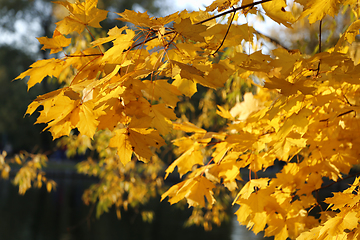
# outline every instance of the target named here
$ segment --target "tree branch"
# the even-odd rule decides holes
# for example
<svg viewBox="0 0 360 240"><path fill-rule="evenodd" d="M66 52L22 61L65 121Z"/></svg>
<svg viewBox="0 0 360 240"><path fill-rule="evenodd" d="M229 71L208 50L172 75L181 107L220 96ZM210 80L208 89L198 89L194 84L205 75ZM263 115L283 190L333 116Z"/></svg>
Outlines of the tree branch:
<svg viewBox="0 0 360 240"><path fill-rule="evenodd" d="M322 51L322 45L321 47L322 42L321 38L322 34L322 18L319 23L319 43L318 47L319 45L318 53L321 53ZM319 75L320 69L321 60L320 58L318 65L316 77L317 76Z"/></svg>
<svg viewBox="0 0 360 240"><path fill-rule="evenodd" d="M227 14L236 12L236 11L244 9L249 7L253 7L259 4L265 3L273 0L261 0L263 1L256 2L241 6L241 7L234 8L230 10L224 12L214 16L201 21L194 24L194 25L198 25L209 21L225 15Z"/></svg>
<svg viewBox="0 0 360 240"><path fill-rule="evenodd" d="M221 43L217 49L216 49L214 53L211 54L214 55L215 55L223 45L226 38L228 34L233 21L236 14L236 10L235 13L234 11L230 22L224 37Z"/></svg>
<svg viewBox="0 0 360 240"><path fill-rule="evenodd" d="M358 175L360 175L360 171L356 173L348 176L344 178L342 178L339 180L331 183L327 185L321 187L312 191L313 192L318 192L318 191L329 187L335 184L350 178L354 177Z"/></svg>

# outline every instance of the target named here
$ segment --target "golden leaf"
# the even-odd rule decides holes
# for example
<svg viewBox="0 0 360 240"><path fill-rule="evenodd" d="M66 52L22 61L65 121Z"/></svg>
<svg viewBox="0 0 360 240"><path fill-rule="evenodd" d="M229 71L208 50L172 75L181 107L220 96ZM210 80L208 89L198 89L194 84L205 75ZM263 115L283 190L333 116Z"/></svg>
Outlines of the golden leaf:
<svg viewBox="0 0 360 240"><path fill-rule="evenodd" d="M57 27L56 28L59 32L66 35L71 33L75 31L79 33L79 34L83 31L86 26L89 26L97 28L101 28L99 22L105 19L107 16L108 11L97 9L97 4L98 0L88 0L83 2L78 1L73 4L66 1L59 1L54 3L62 5L69 11L69 15L62 20L56 23Z"/></svg>

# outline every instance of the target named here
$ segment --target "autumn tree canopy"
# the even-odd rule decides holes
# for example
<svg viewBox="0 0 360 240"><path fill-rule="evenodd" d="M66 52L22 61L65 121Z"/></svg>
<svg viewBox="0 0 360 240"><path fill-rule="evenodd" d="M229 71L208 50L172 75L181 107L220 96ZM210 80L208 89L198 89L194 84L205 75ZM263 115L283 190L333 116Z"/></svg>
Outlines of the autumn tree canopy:
<svg viewBox="0 0 360 240"><path fill-rule="evenodd" d="M126 27L110 29L104 37L93 36L93 28L101 28L101 21L107 18L108 12L97 8L97 0L88 0L74 3L63 1L54 2L68 9L68 16L58 22L52 38L39 37L43 50L49 49L54 58L40 60L31 65L29 69L19 75L17 79L28 78L28 90L48 76L57 78L64 83L64 87L37 97L28 107L27 114L40 113L36 123L46 123L54 139L71 135L76 128L80 137L95 139L98 134L106 132L110 143L104 147L102 162L83 162L81 171L91 174L101 173L102 177L113 184L106 188L90 189L84 196L85 201L99 201L100 212L112 205L125 206L120 193L124 187L116 184L120 174L113 174L114 169L122 172L137 159L145 165L159 159L159 148L174 145L178 157L166 169L165 179L176 169L183 181L170 187L161 197L173 204L185 199L190 207L207 207L217 203L214 192L220 185L237 194L232 203L240 206L236 213L239 222L255 232L265 231L265 236L273 236L277 239L354 239L359 237L360 197L358 193L360 182L359 173L349 173L359 161L359 117L357 113L360 102L360 68L351 52L360 26L358 1L352 0L299 0L287 2L283 0L239 1L215 0L205 11L179 12L160 18L151 17L147 14L127 10L118 14L118 20L126 23ZM184 97L191 97L197 92L199 85L212 89L221 89L230 79L239 78L257 87L255 92L243 95L243 101L235 106L218 106L217 114L228 122L219 132L211 132L190 122L182 115L175 114L176 107ZM241 24L236 20L241 16L249 17L255 15L266 16L277 23L289 28L300 19L308 18L309 23L319 26L318 54L306 55L296 49L288 50L279 46L268 54L261 51L261 35L247 23ZM345 8L349 9L353 20L343 32L336 44L325 50L322 46L323 37L322 20L326 17L333 17ZM327 187L324 181L331 181L335 184L350 178L354 181L346 190L336 193L324 200L318 197L318 192ZM271 167L279 160L287 163L275 178L259 177L259 173ZM248 168L250 178L241 189L240 169ZM5 176L8 168L3 156L0 161ZM316 217L311 211L320 206L320 217ZM46 180L45 176L36 180L38 184ZM55 183L47 181L50 190ZM36 167L41 160L31 162ZM172 140L167 136L180 136ZM151 176L155 183L157 177Z"/></svg>

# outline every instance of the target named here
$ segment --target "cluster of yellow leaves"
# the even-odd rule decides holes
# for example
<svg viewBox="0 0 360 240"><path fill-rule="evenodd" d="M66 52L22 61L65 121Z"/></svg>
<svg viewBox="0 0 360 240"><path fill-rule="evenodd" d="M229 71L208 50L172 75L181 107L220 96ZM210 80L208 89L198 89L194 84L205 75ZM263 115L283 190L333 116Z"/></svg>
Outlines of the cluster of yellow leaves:
<svg viewBox="0 0 360 240"><path fill-rule="evenodd" d="M216 202L213 189L222 184L230 191L237 191L241 167L256 173L274 165L275 159L287 162L286 166L273 178L250 179L240 191L233 203L241 206L237 212L238 220L256 233L264 230L266 236L273 236L277 239L297 238L302 239L351 239L359 237L359 218L358 177L350 188L325 200L332 206L321 212L322 217L317 220L310 214L313 208L320 205L321 200L312 195L321 190L324 178L339 182L359 160L359 118L357 113L359 109L360 69L346 53L345 42L353 42L358 32L358 20L349 27L334 48L309 57L295 50L274 49L270 56L258 51L246 52L239 46L245 42L251 44L255 30L246 24L240 25L230 22L231 28L226 24L217 23L210 13L216 9L220 12L230 8L225 14L240 10L259 11L261 5L267 16L280 24L289 27L296 21L284 0L246 1L230 1L216 0L204 11L189 13L185 11L162 18L153 18L144 13L137 13L128 10L120 14L120 20L133 24L133 28L127 27L109 29L107 37L95 39L85 48L71 52L71 48L63 50L65 55L59 59L47 59L36 62L17 78L29 76L28 85L29 89L47 76L58 77L70 67L74 73L71 80L64 88L40 96L29 105L27 113L31 114L42 106L37 123L48 123L47 127L55 139L68 134L74 129L91 139L98 131L105 130L111 131L109 147L117 150L117 157L108 158L104 167L110 171L101 171L99 165L89 163L79 168L86 173L104 174L100 185L86 193L84 198L87 203L98 198L101 203L98 208L98 215L113 204L124 206L122 194L136 179L124 182L113 169L134 164L133 158L146 162L151 160L155 149L165 145L164 136L174 130L184 131L188 135L174 140L179 156L166 170L166 177L176 169L185 179L172 187L162 195L162 200L168 197L171 205L185 198L190 206L208 207ZM182 95L190 97L197 91L197 84L216 89L222 87L231 76L255 77L265 82L256 95L245 95L245 101L230 112L220 105L217 113L229 121L227 129L220 133L208 132L188 122L177 120L174 110ZM82 34L85 29L91 33L90 27L100 27L99 22L106 18L106 11L96 9L97 0L89 0L75 3L60 2L69 12L69 16L57 23L53 38L39 38L43 48L55 53L71 44L65 34ZM303 7L301 18L309 16L310 24L318 21L327 15L334 16L344 4L355 8L356 1L298 0ZM213 57L226 48L232 49L232 53L222 58ZM204 154L210 147L212 151L211 156ZM105 51L103 44L113 45Z"/></svg>
<svg viewBox="0 0 360 240"><path fill-rule="evenodd" d="M42 168L46 166L47 158L44 154L32 154L24 152L17 154L12 158L6 159L7 154L4 150L0 156L0 163L1 177L5 179L9 179L9 174L11 169L10 164L15 165L19 165L20 167L15 176L13 183L19 186L19 194L25 194L25 192L33 186L40 188L45 184L48 192L56 188L56 183L52 180L46 179L44 171L43 173Z"/></svg>

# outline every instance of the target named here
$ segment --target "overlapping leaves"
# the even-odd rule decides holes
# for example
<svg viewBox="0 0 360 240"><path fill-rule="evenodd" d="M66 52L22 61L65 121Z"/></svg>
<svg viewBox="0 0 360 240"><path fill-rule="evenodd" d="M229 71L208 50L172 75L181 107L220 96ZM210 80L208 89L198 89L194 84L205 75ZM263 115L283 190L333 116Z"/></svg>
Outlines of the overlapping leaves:
<svg viewBox="0 0 360 240"><path fill-rule="evenodd" d="M109 29L107 37L94 40L86 48L73 52L65 49L70 43L66 34L80 34L92 27L100 27L99 23L106 17L107 12L96 8L97 0L73 3L57 2L68 9L70 15L58 23L53 38L39 38L40 42L53 53L63 50L65 58L40 60L17 78L29 76L28 89L43 80L46 76L57 77L69 67L74 72L70 84L61 89L40 96L29 105L27 113L31 114L42 107L37 123L48 123L47 127L55 139L68 134L76 128L80 134L92 138L97 131L107 129L112 132L109 147L116 150L121 163L125 166L134 158L146 162L150 161L155 151L166 143L163 137L175 130L186 132L184 136L173 141L179 157L166 169L166 177L176 169L185 180L171 187L161 198L169 197L170 204L186 199L189 205L205 207L215 202L213 190L217 185L223 185L231 191L237 191L240 179L240 168L247 168L252 173L263 171L274 165L277 160L287 164L274 178L250 179L239 192L233 203L241 205L237 213L238 221L257 233L264 230L266 236L273 236L277 239L295 238L304 239L322 239L351 238L358 236L359 208L358 179L346 190L325 201L331 206L321 212L322 217L317 220L309 213L321 203L312 194L321 190L324 177L335 182L344 178L359 161L359 116L359 68L346 53L345 42L353 43L358 32L358 20L351 25L333 49L308 57L299 52L276 49L269 56L260 51L246 52L241 45L244 41L251 45L254 29L245 24L232 27L214 22L209 13L199 12L174 14L163 18L151 18L145 13L137 13L128 10L120 14L120 20L134 24L134 28L126 27ZM174 111L182 95L190 97L197 91L196 84L215 89L221 88L232 77L260 79L266 83L259 87L254 97L245 96L243 103L231 110L219 106L218 114L228 120L228 126L220 133L208 132L186 121L180 121ZM239 1L218 1L208 6L207 11L222 11L233 6L229 13L256 7L261 4L266 14L275 21L288 27L296 20L284 1L243 1L241 7L235 8ZM356 1L296 1L304 6L302 17L309 16L310 23L320 20L327 15L333 16L341 7L340 3L353 5ZM226 48L230 54L215 59ZM110 42L112 47L103 51L103 44Z"/></svg>

